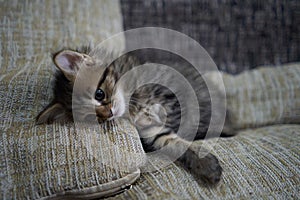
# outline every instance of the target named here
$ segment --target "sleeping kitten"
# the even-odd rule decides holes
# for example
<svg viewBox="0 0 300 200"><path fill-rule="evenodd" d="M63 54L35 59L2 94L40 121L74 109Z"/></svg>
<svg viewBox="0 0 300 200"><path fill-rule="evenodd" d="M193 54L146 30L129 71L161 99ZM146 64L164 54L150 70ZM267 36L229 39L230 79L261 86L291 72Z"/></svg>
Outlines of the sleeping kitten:
<svg viewBox="0 0 300 200"><path fill-rule="evenodd" d="M126 72L135 67L140 65L139 61L134 57L127 55L122 56L112 62L108 59L109 55L102 50L92 50L86 48L82 51L63 50L54 55L54 62L58 70L55 76L54 95L53 101L38 115L36 120L37 124L47 123L51 123L55 121L70 121L74 120L74 114L79 117L78 119L84 121L98 120L100 123L107 120L120 117L127 117L135 124L139 133L144 149L148 152L163 149L163 152L172 158L177 158L176 155L181 155L177 160L181 163L195 175L212 184L219 182L221 176L222 170L216 157L204 149L199 147L188 141L194 139L184 135L179 137L177 133L182 115L182 108L176 96L171 90L164 86L156 84L147 84L135 90L130 97L129 105L126 105L125 94L121 89L126 83L122 85L118 84L120 79ZM196 127L197 133L195 139L200 139L204 138L207 132L211 116L211 108L210 95L204 82L200 76L186 69L181 72L194 81L197 88L196 92L199 103L195 108L199 108L201 115L198 126ZM81 78L83 82L76 91L78 94L72 97L75 80ZM89 75L81 74L77 73L81 69L89 69ZM226 124L223 132L227 134L234 134ZM168 76L162 77L168 81ZM204 157L199 155L205 153ZM149 67L156 64L149 64ZM131 77L133 82L135 77ZM89 108L85 107L89 104ZM128 108L129 112L125 112ZM188 116L192 120L192 116Z"/></svg>

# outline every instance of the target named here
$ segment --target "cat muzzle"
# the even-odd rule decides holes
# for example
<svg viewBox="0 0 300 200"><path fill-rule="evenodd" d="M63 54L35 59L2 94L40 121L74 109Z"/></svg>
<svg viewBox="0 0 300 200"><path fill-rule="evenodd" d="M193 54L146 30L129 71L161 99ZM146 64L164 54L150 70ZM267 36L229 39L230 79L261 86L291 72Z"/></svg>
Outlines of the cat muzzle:
<svg viewBox="0 0 300 200"><path fill-rule="evenodd" d="M111 106L98 106L100 107L96 108L96 114L97 118L103 119L105 120L112 117L113 115L111 108Z"/></svg>

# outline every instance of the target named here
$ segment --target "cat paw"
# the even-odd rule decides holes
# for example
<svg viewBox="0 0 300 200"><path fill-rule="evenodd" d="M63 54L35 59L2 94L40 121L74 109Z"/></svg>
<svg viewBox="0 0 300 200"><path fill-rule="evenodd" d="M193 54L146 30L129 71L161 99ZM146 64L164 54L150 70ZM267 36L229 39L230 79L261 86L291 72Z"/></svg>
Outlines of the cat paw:
<svg viewBox="0 0 300 200"><path fill-rule="evenodd" d="M203 154L203 150L201 156L199 152L194 150L188 149L183 155L180 160L195 178L199 178L205 182L205 183L212 184L212 185L216 184L220 181L222 173L222 168L219 163L218 159L212 154L211 153L207 153Z"/></svg>
<svg viewBox="0 0 300 200"><path fill-rule="evenodd" d="M198 175L204 179L206 181L211 184L216 184L220 181L222 173L222 168L219 163L218 159L212 154L209 153L208 155L203 158L199 158L198 166L196 163L195 167L196 167L195 169Z"/></svg>

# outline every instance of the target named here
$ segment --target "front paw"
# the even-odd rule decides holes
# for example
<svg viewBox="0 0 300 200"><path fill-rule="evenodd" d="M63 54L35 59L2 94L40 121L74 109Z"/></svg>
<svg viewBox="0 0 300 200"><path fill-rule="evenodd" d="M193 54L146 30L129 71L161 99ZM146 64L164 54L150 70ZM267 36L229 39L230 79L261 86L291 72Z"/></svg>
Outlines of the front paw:
<svg viewBox="0 0 300 200"><path fill-rule="evenodd" d="M222 168L220 165L218 160L213 154L209 153L205 153L205 155L203 158L200 154L200 152L189 148L182 156L180 159L179 159L195 178L200 178L204 181L210 184L216 184L220 181L222 172ZM203 152L202 150L202 155L204 155Z"/></svg>

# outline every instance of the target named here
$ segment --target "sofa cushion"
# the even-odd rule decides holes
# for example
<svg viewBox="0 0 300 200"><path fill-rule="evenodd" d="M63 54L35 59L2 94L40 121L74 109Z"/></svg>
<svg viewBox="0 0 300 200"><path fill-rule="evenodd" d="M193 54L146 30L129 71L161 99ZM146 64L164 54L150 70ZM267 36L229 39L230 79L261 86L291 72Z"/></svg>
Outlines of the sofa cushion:
<svg viewBox="0 0 300 200"><path fill-rule="evenodd" d="M218 185L214 187L207 187L190 175L190 173L174 163L165 168L161 168L157 164L157 171L150 173L144 173L131 190L129 190L111 199L192 199L214 199L218 200L229 199L299 199L300 171L299 165L300 161L299 153L300 149L299 141L300 137L300 125L273 125L260 128L244 130L239 132L238 136L227 138L216 138L205 141L197 141L197 145L203 145L207 148L213 148L213 152L220 160L223 171L222 179Z"/></svg>
<svg viewBox="0 0 300 200"><path fill-rule="evenodd" d="M1 154L0 157L1 181L2 187L1 194L1 198L33 199L49 197L66 197L87 198L108 196L120 191L136 181L140 174L139 166L144 163L144 153L139 140L136 130L125 119L100 125L74 124L56 124L41 126L37 126L33 123L29 122L20 122L14 121L7 125L2 131L2 135L0 149Z"/></svg>
<svg viewBox="0 0 300 200"><path fill-rule="evenodd" d="M96 198L111 195L125 189L139 177L139 167L144 161L144 153L136 129L126 120L113 121L100 125L69 124L35 125L35 117L50 101L52 97L52 85L54 68L50 55L64 47L76 48L77 45L101 42L112 35L123 30L118 1L54 1L48 0L43 2L37 1L19 1L5 1L1 3L0 12L1 25L0 46L0 130L1 134L0 145L0 178L1 184L0 199L72 198ZM116 51L124 50L124 38L120 37L112 43Z"/></svg>
<svg viewBox="0 0 300 200"><path fill-rule="evenodd" d="M300 123L300 86L299 82L300 78L300 63L290 63L276 68L264 67L242 73L236 76L223 73L223 79L226 91L227 107L230 113L230 119L236 128L244 128L255 127L272 124L285 123Z"/></svg>

